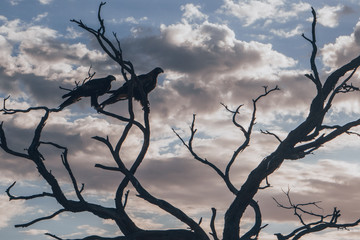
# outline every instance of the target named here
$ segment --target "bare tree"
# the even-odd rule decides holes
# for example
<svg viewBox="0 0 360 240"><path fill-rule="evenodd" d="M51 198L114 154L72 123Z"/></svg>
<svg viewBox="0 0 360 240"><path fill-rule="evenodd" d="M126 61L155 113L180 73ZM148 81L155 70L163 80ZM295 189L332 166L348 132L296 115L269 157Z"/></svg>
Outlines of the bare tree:
<svg viewBox="0 0 360 240"><path fill-rule="evenodd" d="M123 58L123 52L117 36L113 32L114 42L106 36L106 29L101 14L101 10L105 3L101 3L98 10L98 20L100 25L97 30L86 25L80 20L70 20L94 36L106 54L119 65L124 80L129 83L127 103L128 115L124 116L110 112L99 106L95 106L98 113L126 124L123 131L115 142L111 142L108 137L96 136L92 138L107 147L116 166L107 166L97 163L95 167L110 171L119 172L124 176L116 191L115 207L105 207L88 201L83 195L84 186L79 185L70 165L67 148L51 141L42 141L41 136L47 121L50 115L62 111L62 108L32 107L24 110L7 108L5 98L1 112L6 115L21 114L42 110L43 114L36 127L30 145L25 147L26 153L16 151L8 147L4 124L0 124L0 147L6 152L11 155L28 160L35 164L40 175L44 178L51 188L51 192L45 192L28 196L14 196L11 192L15 182L6 190L10 200L26 200L47 197L54 199L63 207L51 215L38 218L30 222L17 225L14 227L28 227L37 222L50 219L64 212L89 212L103 219L113 219L124 236L109 238L97 236L90 236L82 239L104 239L149 240L153 239L174 240L196 240L220 239L217 233L215 223L216 209L212 207L212 217L210 223L211 232L209 236L200 224L181 210L167 201L156 197L143 187L135 174L145 157L150 143L150 129L149 116L150 108L147 94L137 76L133 64ZM222 239L227 240L233 240L258 239L259 233L267 225L262 225L262 218L260 208L255 199L257 192L270 186L267 178L280 167L285 160L300 160L326 143L343 134L360 134L350 131L355 127L360 125L360 118L342 125L326 125L322 122L328 113L336 96L360 90L354 86L350 82L360 64L360 56L334 71L325 80L321 80L315 62L317 51L315 28L316 24L316 12L312 10L313 18L311 39L302 35L312 46L312 54L310 60L312 73L304 75L313 82L317 91L313 99L306 119L289 133L284 139L269 131L261 131L265 134L275 137L279 143L276 149L259 163L249 174L247 179L240 188L235 187L230 175L231 168L240 155L249 145L256 119L257 107L261 100L281 89L277 86L272 88L264 87L264 92L252 100L252 112L249 123L245 126L237 121L242 105L233 110L224 104L225 109L232 114L232 123L243 133L243 141L234 152L225 169L221 169L207 159L200 156L193 147L194 138L197 131L195 127L195 114L190 129L190 137L186 142L173 128L174 132L189 151L195 160L211 168L223 180L226 187L234 196L233 201L226 211ZM138 197L168 213L187 225L188 229L164 230L148 230L140 228L129 215L125 209L129 194L125 190L130 183L135 188ZM302 204L294 204L287 191L288 206L276 201L281 208L292 209L303 226L286 235L276 234L278 240L289 239L298 239L306 234L323 230L327 228L349 228L360 224L360 219L352 223L338 223L340 213L335 207L333 213L326 215L317 214L304 210L303 206L307 205L318 207L317 202ZM77 200L69 199L65 194L62 186L45 164L44 157L38 148L43 145L48 145L62 151L60 158L71 180ZM141 131L143 140L141 148L136 158L130 167L126 167L121 154L125 142L133 127ZM240 235L240 223L245 211L250 206L255 214L253 228ZM143 108L140 120L136 117L133 106L133 93L135 88L141 96L140 101ZM319 218L316 222L306 223L299 212ZM62 239L48 232L47 235L55 239ZM89 79L93 76L89 73Z"/></svg>

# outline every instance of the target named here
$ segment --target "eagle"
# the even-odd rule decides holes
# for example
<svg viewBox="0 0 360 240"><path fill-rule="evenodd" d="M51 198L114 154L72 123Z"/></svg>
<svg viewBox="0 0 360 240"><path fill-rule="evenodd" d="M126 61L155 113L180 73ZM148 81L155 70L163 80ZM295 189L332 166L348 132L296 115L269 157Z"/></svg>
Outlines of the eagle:
<svg viewBox="0 0 360 240"><path fill-rule="evenodd" d="M159 74L164 72L162 68L158 67L157 67L148 73L137 76L141 86L143 87L143 90L146 95L150 93L156 86L157 82L157 78ZM123 84L121 87L114 91L112 95L107 99L99 105L103 108L107 105L115 103L115 102L123 100L128 99L129 91L129 87L131 83L132 79ZM133 90L133 98L141 103L143 107L145 107L143 102L142 99L141 93L138 87L135 86Z"/></svg>
<svg viewBox="0 0 360 240"><path fill-rule="evenodd" d="M73 90L66 94L61 97L63 98L67 98L59 107L59 109L62 109L78 101L83 97L91 97L91 106L98 107L98 105L97 98L110 90L112 81L116 80L116 78L112 75L108 75L107 77L103 78L93 79L77 87Z"/></svg>

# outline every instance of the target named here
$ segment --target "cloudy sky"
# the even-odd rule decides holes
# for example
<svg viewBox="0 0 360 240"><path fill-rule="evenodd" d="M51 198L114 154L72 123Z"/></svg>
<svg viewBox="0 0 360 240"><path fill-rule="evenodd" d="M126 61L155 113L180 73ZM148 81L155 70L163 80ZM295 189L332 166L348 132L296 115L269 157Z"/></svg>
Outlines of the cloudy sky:
<svg viewBox="0 0 360 240"><path fill-rule="evenodd" d="M276 148L277 140L270 136L261 134L259 129L272 131L282 138L303 120L315 91L314 86L303 74L310 72L309 61L311 47L301 34L311 37L311 5L318 13L317 37L319 50L317 62L322 80L334 69L360 55L360 3L355 0L333 1L263 0L207 0L179 1L157 0L108 0L102 11L110 38L112 32L116 32L123 49L124 58L133 62L137 74L145 73L158 66L166 72L160 76L157 88L150 94L152 141L146 158L138 173L139 178L154 195L168 200L196 219L204 218L202 225L208 229L211 207L218 208L217 228L220 233L223 224L222 217L233 197L216 173L195 161L182 145L170 128L175 128L186 140L189 136L189 126L195 112L198 134L194 141L194 146L198 154L224 169L233 152L242 141L242 133L231 123L231 116L220 103L224 103L232 109L244 103L238 122L248 125L252 99L263 93L263 86L273 87L277 85L282 89L259 102L256 127L249 148L241 154L231 172L233 182L239 187L253 167ZM23 108L42 105L55 108L61 103L64 92L59 86L73 88L74 82L86 78L90 65L98 78L110 74L117 77L114 89L124 84L119 68L104 54L91 36L69 20L78 19L97 29L97 11L100 0L2 0L0 6L0 97L12 96L7 102L7 108ZM273 197L286 204L283 192L290 188L295 203L319 201L322 209L312 209L321 214L331 213L334 206L342 210L341 221L350 222L360 218L360 183L359 138L354 136L342 136L305 159L286 163L269 178L272 187L262 191L256 196L263 213L263 224L270 224L263 230L261 239L275 239L274 233L281 232L287 234L299 224L293 213L277 207ZM58 210L60 206L49 198L26 201L8 201L5 191L10 184L17 181L12 193L20 195L34 194L50 190L31 163L0 152L0 236L5 239L48 239L43 233L49 232L65 238L79 238L94 234L112 236L119 233L113 222L102 220L88 214L63 214L51 220L35 224L29 228L15 229L14 225L48 215ZM85 184L85 196L90 201L113 207L114 190L121 179L120 175L93 168L95 163L111 163L111 159L105 147L92 140L92 136L101 136L116 139L123 127L121 123L97 114L90 106L89 98L83 100L50 117L43 134L44 141L54 141L69 148L69 160L78 181ZM140 227L151 229L162 229L182 227L181 223L137 198L135 192L131 190L127 208ZM37 113L1 116L10 146L20 152L27 147L34 129L41 116ZM360 118L359 93L339 96L325 122L333 125ZM59 151L43 147L47 165L58 178L70 195L69 180L61 163ZM304 239L358 239L360 228L349 231L328 231ZM134 131L126 142L124 157L128 163L132 162L141 142L138 132ZM126 102L119 102L106 109L121 114L126 114ZM250 227L252 216L250 210L243 223L243 228ZM137 102L136 113L141 120L141 107Z"/></svg>

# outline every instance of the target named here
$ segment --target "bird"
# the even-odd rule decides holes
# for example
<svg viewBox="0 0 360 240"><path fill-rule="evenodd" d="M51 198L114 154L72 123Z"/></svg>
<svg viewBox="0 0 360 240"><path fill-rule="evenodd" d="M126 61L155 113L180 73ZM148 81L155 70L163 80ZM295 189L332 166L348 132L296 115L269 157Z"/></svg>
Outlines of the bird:
<svg viewBox="0 0 360 240"><path fill-rule="evenodd" d="M146 95L150 93L156 86L157 82L157 78L159 74L164 72L162 68L158 67L157 67L148 73L137 76L141 86L143 87L143 90ZM119 88L113 92L111 96L100 104L101 109L107 105L115 103L115 102L123 100L128 99L129 91L129 87L132 81L135 81L131 79L130 80L126 82ZM142 102L142 97L139 88L135 86L133 90L133 98L141 103L144 108L147 103Z"/></svg>
<svg viewBox="0 0 360 240"><path fill-rule="evenodd" d="M97 98L110 90L112 81L116 80L116 78L112 75L108 75L107 77L103 78L93 79L84 83L68 93L63 95L62 98L67 98L59 107L59 109L62 109L78 101L83 97L91 97L91 106L95 107L99 107L98 106Z"/></svg>

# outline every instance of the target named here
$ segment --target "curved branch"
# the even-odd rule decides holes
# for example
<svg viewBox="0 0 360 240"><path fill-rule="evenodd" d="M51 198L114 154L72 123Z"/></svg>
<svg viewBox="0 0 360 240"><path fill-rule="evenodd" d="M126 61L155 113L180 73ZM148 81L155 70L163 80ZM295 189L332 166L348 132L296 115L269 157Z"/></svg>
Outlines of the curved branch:
<svg viewBox="0 0 360 240"><path fill-rule="evenodd" d="M112 238L106 237L102 237L95 235L90 236L80 239L64 239L57 236L53 234L47 233L44 234L55 239L60 240L130 240L130 239L124 236L116 237Z"/></svg>
<svg viewBox="0 0 360 240"><path fill-rule="evenodd" d="M65 209L61 209L52 214L48 216L44 217L38 218L30 222L24 224L20 224L14 226L17 228L22 227L22 228L27 227L31 225L44 220L48 220L53 218L63 212L68 211Z"/></svg>
<svg viewBox="0 0 360 240"><path fill-rule="evenodd" d="M134 75L134 70L132 64L128 61L124 61L122 56L122 52L121 48L117 49L113 44L105 35L105 28L104 21L101 16L101 11L102 7L107 3L105 2L101 2L99 6L98 13L98 20L100 24L100 26L98 30L96 30L92 28L87 26L80 20L79 21L74 19L70 20L72 22L76 23L80 27L87 31L95 36L97 40L101 47L109 57L120 65L122 69L124 69L128 72L133 76ZM120 44L118 44L118 47L120 47ZM109 46L109 50L107 46Z"/></svg>
<svg viewBox="0 0 360 240"><path fill-rule="evenodd" d="M212 233L209 233L213 236L214 240L219 240L215 227L216 210L215 208L214 208L210 209L212 210L212 215L210 223L210 226Z"/></svg>
<svg viewBox="0 0 360 240"><path fill-rule="evenodd" d="M27 159L31 160L30 156L26 154L18 152L17 152L13 150L8 147L5 133L3 127L3 122L1 122L0 127L0 147L7 153L11 155Z"/></svg>
<svg viewBox="0 0 360 240"><path fill-rule="evenodd" d="M290 210L293 210L295 215L299 220L303 226L297 228L287 235L284 235L280 233L275 234L279 240L286 240L288 239L297 240L306 235L310 233L318 232L328 228L333 228L344 229L356 226L360 224L360 219L354 222L350 223L341 224L337 224L338 218L341 216L340 211L335 208L334 209L332 214L322 215L324 214L317 214L311 211L306 210L301 207L306 206L313 206L317 208L321 209L317 204L319 202L312 202L300 204L293 204L290 197L289 190L286 192L284 192L288 200L289 206L286 206L280 203L274 198L273 198L279 207ZM303 214L314 217L319 218L319 220L314 222L306 223L303 219L302 213ZM329 221L324 221L329 218L331 218Z"/></svg>
<svg viewBox="0 0 360 240"><path fill-rule="evenodd" d="M54 195L52 193L44 192L40 194L36 194L28 196L15 196L10 193L10 190L13 188L16 183L16 181L8 187L6 191L6 192L8 196L10 201L13 200L28 200L43 197L54 197Z"/></svg>
<svg viewBox="0 0 360 240"><path fill-rule="evenodd" d="M313 9L315 8L311 8L312 10L313 19L312 26L312 39L307 38L304 34L302 34L303 38L310 42L312 45L312 53L310 58L310 62L311 68L313 72L314 76L312 74L310 75L304 75L306 76L311 80L313 81L316 86L319 95L322 91L322 84L321 84L317 68L315 61L317 53L316 36L315 30L316 26L317 19L315 10Z"/></svg>
<svg viewBox="0 0 360 240"><path fill-rule="evenodd" d="M196 160L210 167L223 179L226 184L228 188L232 193L236 194L237 190L233 184L231 183L229 179L227 179L225 175L217 166L210 162L206 159L201 158L193 149L192 144L197 129L194 128L195 124L196 115L194 113L193 115L193 120L190 128L191 134L190 138L189 139L189 143L187 144L183 139L176 131L173 127L172 129L173 131L183 144L189 151L194 158Z"/></svg>
<svg viewBox="0 0 360 240"><path fill-rule="evenodd" d="M300 145L296 147L292 148L295 150L292 152L300 153L310 149L312 151L318 148L324 144L328 142L345 133L349 133L347 132L352 128L360 125L360 119L353 121L346 124L345 125L336 127L333 131L326 135L321 136L315 140L306 144Z"/></svg>
<svg viewBox="0 0 360 240"><path fill-rule="evenodd" d="M121 171L131 183L134 187L138 193L138 195L137 196L143 199L152 204L157 206L170 214L178 219L182 222L189 226L199 237L199 239L202 239L207 240L208 238L206 234L202 228L200 227L198 223L188 216L182 211L166 201L161 199L156 198L152 195L146 190L129 170L124 167L125 168L119 168L119 171ZM96 166L102 166L98 164L97 164Z"/></svg>
<svg viewBox="0 0 360 240"><path fill-rule="evenodd" d="M255 99L253 99L253 110L250 122L247 130L244 129L241 125L237 124L236 125L235 117L241 105L238 107L236 111L233 111L233 123L242 130L243 133L245 138L244 142L237 148L226 167L225 174L225 176L228 182L232 182L230 180L230 170L233 164L240 153L241 152L245 150L249 145L252 132L253 128L255 124L257 107L257 102L264 97L265 97L272 92L281 90L278 86L276 86L269 90L268 90L267 86L264 86L264 93L260 95Z"/></svg>
<svg viewBox="0 0 360 240"><path fill-rule="evenodd" d="M242 236L241 236L240 240L246 240L253 239L250 237L256 237L255 239L257 239L257 235L258 236L262 228L261 226L262 222L262 217L259 205L258 204L255 200L251 200L250 204L249 205L253 208L255 215L255 222L252 228Z"/></svg>

